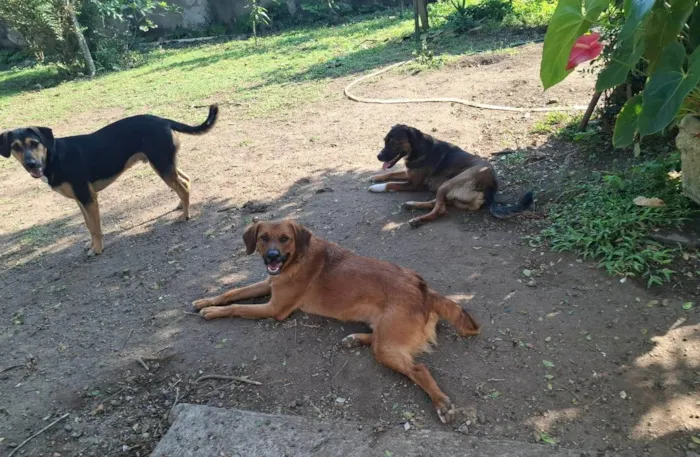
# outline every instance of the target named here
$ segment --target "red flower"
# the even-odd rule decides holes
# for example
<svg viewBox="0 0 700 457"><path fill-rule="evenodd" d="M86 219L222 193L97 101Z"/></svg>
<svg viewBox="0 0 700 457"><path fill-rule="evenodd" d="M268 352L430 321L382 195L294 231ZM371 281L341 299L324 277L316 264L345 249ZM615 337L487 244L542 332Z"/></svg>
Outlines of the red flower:
<svg viewBox="0 0 700 457"><path fill-rule="evenodd" d="M603 49L603 45L598 41L600 38L600 34L596 33L589 34L580 36L575 42L571 51L566 69L567 71L571 70L581 63L591 60L599 56Z"/></svg>

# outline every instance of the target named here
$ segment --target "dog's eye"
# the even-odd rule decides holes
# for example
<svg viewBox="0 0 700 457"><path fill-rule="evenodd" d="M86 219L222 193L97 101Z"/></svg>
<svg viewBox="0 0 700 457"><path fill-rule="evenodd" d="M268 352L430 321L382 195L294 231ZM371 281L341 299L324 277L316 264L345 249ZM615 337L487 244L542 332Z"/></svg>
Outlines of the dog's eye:
<svg viewBox="0 0 700 457"><path fill-rule="evenodd" d="M279 240L280 240L281 243L287 243L285 242L289 241L289 237L285 235L281 236Z"/></svg>
<svg viewBox="0 0 700 457"><path fill-rule="evenodd" d="M266 243L270 241L270 239L268 235L263 235L259 238L264 242L266 242Z"/></svg>
<svg viewBox="0 0 700 457"><path fill-rule="evenodd" d="M12 145L12 149L15 151L19 152L23 149L22 148L19 144L16 143Z"/></svg>
<svg viewBox="0 0 700 457"><path fill-rule="evenodd" d="M39 142L33 140L29 142L29 144L31 147L35 147L38 146Z"/></svg>

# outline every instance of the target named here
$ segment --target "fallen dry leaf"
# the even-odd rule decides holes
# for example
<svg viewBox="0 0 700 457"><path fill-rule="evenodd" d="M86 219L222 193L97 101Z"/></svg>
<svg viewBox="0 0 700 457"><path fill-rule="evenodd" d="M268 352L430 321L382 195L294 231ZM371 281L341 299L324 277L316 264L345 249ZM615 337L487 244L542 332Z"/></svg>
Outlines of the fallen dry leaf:
<svg viewBox="0 0 700 457"><path fill-rule="evenodd" d="M633 200L633 203L638 206L649 207L661 207L665 206L664 201L658 198L648 198L640 196Z"/></svg>

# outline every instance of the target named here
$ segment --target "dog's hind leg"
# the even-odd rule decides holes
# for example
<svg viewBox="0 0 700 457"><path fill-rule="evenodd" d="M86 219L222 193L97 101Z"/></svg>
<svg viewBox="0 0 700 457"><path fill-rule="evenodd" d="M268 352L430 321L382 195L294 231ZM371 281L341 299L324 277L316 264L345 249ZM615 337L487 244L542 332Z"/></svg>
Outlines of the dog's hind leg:
<svg viewBox="0 0 700 457"><path fill-rule="evenodd" d="M449 191L449 187L447 187L447 182L439 188L431 211L426 215L414 218L409 221L411 227L415 228L425 223L431 222L446 213L446 196Z"/></svg>
<svg viewBox="0 0 700 457"><path fill-rule="evenodd" d="M182 209L182 215L180 218L181 221L187 221L190 216L189 210L190 200L190 183L181 178L179 173L177 167L173 166L167 171L162 172L156 165L152 164L153 167L158 174L169 187L177 194L180 199L180 203L177 207L177 209Z"/></svg>
<svg viewBox="0 0 700 457"><path fill-rule="evenodd" d="M444 423L450 423L454 420L455 412L450 398L441 390L425 365L414 363L413 355L424 349L432 336L426 333L426 323L420 318L403 316L386 317L375 327L372 343L372 348L377 361L407 376L427 393L435 405L440 420Z"/></svg>
<svg viewBox="0 0 700 457"><path fill-rule="evenodd" d="M371 333L354 333L356 334L351 334L344 338L341 342L342 345L347 348L351 348L363 346L368 346L372 344L373 334Z"/></svg>

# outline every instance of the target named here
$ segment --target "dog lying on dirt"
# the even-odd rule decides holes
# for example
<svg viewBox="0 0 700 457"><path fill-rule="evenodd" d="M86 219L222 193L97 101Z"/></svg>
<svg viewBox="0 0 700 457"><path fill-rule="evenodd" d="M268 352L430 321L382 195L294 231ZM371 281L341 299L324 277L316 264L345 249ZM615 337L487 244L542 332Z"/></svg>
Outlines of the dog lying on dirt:
<svg viewBox="0 0 700 457"><path fill-rule="evenodd" d="M55 138L51 129L44 127L28 127L3 132L0 136L0 155L8 158L12 156L19 161L33 178L44 178L54 191L77 202L91 236L91 240L86 247L89 255L97 255L103 251L103 240L97 194L113 182L126 170L139 161L148 162L168 186L175 191L180 199L178 209L182 209L181 221L189 219L190 178L176 166L176 156L179 144L174 132L190 134L203 134L214 126L218 113L218 107L211 104L208 117L204 123L197 126L191 126L167 119L150 115L138 115L117 121L91 134L59 138Z"/></svg>
<svg viewBox="0 0 700 457"><path fill-rule="evenodd" d="M384 162L383 169L391 169L400 159L405 158L406 170L385 173L371 177L371 181L377 183L368 188L372 192L409 191L429 190L436 193L436 199L424 202L408 201L402 206L406 209L420 209L431 210L428 214L411 219L409 223L413 228L432 221L446 213L446 205L451 204L459 208L475 211L486 205L494 217L504 219L525 211L531 207L533 200L533 192L527 192L517 204L504 205L495 201L498 185L495 172L491 164L485 159L467 152L452 144L438 140L412 127L404 125L395 125L384 138L385 146L377 156L380 161Z"/></svg>
<svg viewBox="0 0 700 457"><path fill-rule="evenodd" d="M440 316L450 322L462 336L479 334L480 327L468 312L464 311L459 304L441 296L429 287L417 273L393 264L357 255L335 244L314 236L308 229L291 220L255 223L243 235L247 255L256 251L261 255L269 275L267 280L248 286L234 289L216 297L197 300L192 304L206 320L225 317L238 317L254 319L271 318L284 321L295 309L340 320L363 322L372 328L372 333L351 334L341 341L347 348L368 345L379 362L407 376L430 396L442 423L450 423L455 415L451 400L440 389L425 365L414 363L414 355L427 350L436 340L436 324ZM226 305L236 301L270 295L269 303L256 305Z"/></svg>

